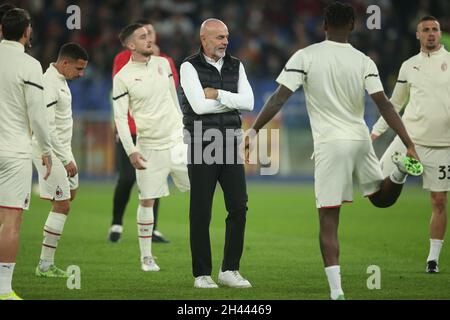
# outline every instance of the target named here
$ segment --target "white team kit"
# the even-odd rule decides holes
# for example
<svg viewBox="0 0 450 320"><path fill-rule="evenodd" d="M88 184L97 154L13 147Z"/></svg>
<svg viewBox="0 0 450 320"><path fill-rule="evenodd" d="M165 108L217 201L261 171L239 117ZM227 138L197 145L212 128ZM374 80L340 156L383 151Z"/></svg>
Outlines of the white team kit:
<svg viewBox="0 0 450 320"><path fill-rule="evenodd" d="M72 161L75 162L72 152L71 144L73 129L72 108L71 104L72 100L70 89L64 76L60 74L52 63L44 74L44 90L45 104L47 108L46 113L50 129L50 135L52 146L52 157L53 161L52 172L48 179L44 181L45 168L42 164L36 139L33 136L33 162L39 174L39 185L40 197L44 199L59 201L67 200L71 198L70 191L78 188L78 174L73 177L67 177L67 172L64 166L68 164Z"/></svg>
<svg viewBox="0 0 450 320"><path fill-rule="evenodd" d="M353 177L357 181L363 194L368 196L378 191L383 177L379 163L372 146L368 128L363 118L364 112L365 89L370 95L384 90L381 83L376 65L371 59L347 43L339 43L327 40L298 51L290 58L285 67L277 79L278 83L295 92L302 84L305 92L307 109L310 119L314 143L316 207L321 208L339 207L343 202L351 202L353 198Z"/></svg>
<svg viewBox="0 0 450 320"><path fill-rule="evenodd" d="M113 82L113 101L115 121L118 133L127 155L130 155L135 152L140 152L147 161L145 170L136 170L136 179L139 190L139 199L155 199L169 195L168 180L169 174L180 191L188 191L190 186L187 170L187 145L183 144L182 134L183 126L181 113L169 63L164 57L152 56L148 63L136 62L131 59L115 76ZM137 142L134 146L129 130L127 117L128 109L136 123L137 133Z"/></svg>
<svg viewBox="0 0 450 320"><path fill-rule="evenodd" d="M443 46L437 51L429 54L421 52L404 62L401 67L396 85L391 100L398 112L406 105L403 121L408 132L416 146L417 153L424 167L423 180L423 188L435 192L441 192L450 191L450 63L450 54ZM389 161L389 155L396 151L404 152L405 148L397 136L386 151L381 160L384 175L388 176L393 164ZM372 132L378 136L385 132L388 127L384 119L380 118L374 126Z"/></svg>
<svg viewBox="0 0 450 320"><path fill-rule="evenodd" d="M42 69L39 62L24 52L24 47L20 42L4 40L0 44L0 68L2 72L0 79L0 189L0 207L16 209L29 209L32 175L32 147L31 132L33 131L43 145L37 145L40 158L42 154L50 154L51 147L48 135L48 128L45 117L45 111L43 89Z"/></svg>

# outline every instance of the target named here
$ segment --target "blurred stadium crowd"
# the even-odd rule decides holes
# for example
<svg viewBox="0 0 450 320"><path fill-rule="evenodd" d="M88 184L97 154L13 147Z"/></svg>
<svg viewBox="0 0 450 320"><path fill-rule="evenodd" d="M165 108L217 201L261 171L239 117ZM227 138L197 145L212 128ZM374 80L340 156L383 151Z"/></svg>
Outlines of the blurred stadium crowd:
<svg viewBox="0 0 450 320"><path fill-rule="evenodd" d="M209 17L216 17L221 19L228 25L230 33L229 52L238 57L244 62L250 79L267 79L273 81L279 73L287 59L293 52L310 44L325 39L322 27L322 10L331 0L249 0L245 1L229 0L225 1L203 0L129 0L85 0L79 1L57 0L13 0L9 2L29 10L33 18L35 37L31 53L42 63L44 70L54 58L60 45L68 41L75 41L87 48L91 58L88 75L79 85L80 92L92 92L83 96L94 101L77 100L74 110L93 109L110 110L108 90L111 86L111 73L113 57L121 48L117 35L122 27L134 20L144 17L152 21L158 34L158 44L161 50L172 57L179 68L183 59L199 48L198 32L201 22ZM379 67L382 78L388 92L392 88L398 69L405 58L419 50L415 38L415 27L420 15L431 14L441 19L442 30L450 30L450 2L445 0L422 0L402 1L380 0L343 0L354 5L358 18L357 28L353 35L352 44L372 57ZM371 5L377 5L381 8L382 30L368 30L366 26L366 8ZM68 30L66 23L68 16L67 7L72 4L78 5L81 10L81 30Z"/></svg>
<svg viewBox="0 0 450 320"><path fill-rule="evenodd" d="M104 137L105 130L111 126L111 95L112 81L111 77L113 57L122 50L117 34L127 24L137 19L145 18L151 20L158 34L157 43L161 50L173 58L178 69L183 59L199 49L199 26L208 17L218 17L228 25L230 36L228 51L243 61L255 95L255 113L260 110L267 96L276 86L275 79L290 56L297 50L324 39L325 35L322 26L322 9L333 0L228 0L224 1L204 0L83 0L79 1L59 0L9 0L8 2L28 10L32 15L34 30L33 48L29 52L40 61L44 70L55 60L59 46L68 41L78 42L87 49L91 58L85 77L70 84L73 95L73 106L75 118L74 149L80 158L79 163L88 175L112 174L114 169L112 132ZM390 93L394 86L399 68L404 60L418 52L419 46L415 36L417 22L422 16L432 14L440 20L445 45L450 49L450 35L446 33L450 28L450 2L446 0L340 0L352 4L357 14L356 29L353 33L351 43L358 49L372 57L377 63L386 92ZM282 166L286 174L312 174L312 163L308 158L312 149L308 120L304 106L304 95L300 91L283 110L280 124L285 130L281 137L288 143L282 143ZM381 30L369 30L365 24L370 15L365 12L370 5L378 5L381 10ZM73 4L78 5L81 12L81 30L69 30L65 24L69 16L66 9ZM369 100L365 119L370 126L379 115ZM245 116L248 122L252 122L252 114Z"/></svg>

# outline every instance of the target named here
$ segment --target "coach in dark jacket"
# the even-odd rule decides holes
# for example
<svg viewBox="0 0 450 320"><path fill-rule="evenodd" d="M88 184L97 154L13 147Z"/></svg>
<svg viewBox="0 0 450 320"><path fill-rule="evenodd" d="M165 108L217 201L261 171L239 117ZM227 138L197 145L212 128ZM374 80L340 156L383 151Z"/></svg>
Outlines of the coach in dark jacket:
<svg viewBox="0 0 450 320"><path fill-rule="evenodd" d="M239 265L243 250L247 205L247 196L244 165L239 160L238 146L241 133L241 125L240 110L252 111L254 102L253 93L242 64L239 60L226 53L228 42L228 29L222 21L215 19L207 19L200 28L201 48L198 53L188 57L181 66L180 72L183 119L185 130L185 139L189 147L190 155L188 169L191 186L190 201L190 239L194 280L194 288L218 288L211 276L212 268L209 229L213 198L217 182L219 182L223 190L227 212L224 256L217 283L225 286L241 288L251 287L251 283L239 274Z"/></svg>

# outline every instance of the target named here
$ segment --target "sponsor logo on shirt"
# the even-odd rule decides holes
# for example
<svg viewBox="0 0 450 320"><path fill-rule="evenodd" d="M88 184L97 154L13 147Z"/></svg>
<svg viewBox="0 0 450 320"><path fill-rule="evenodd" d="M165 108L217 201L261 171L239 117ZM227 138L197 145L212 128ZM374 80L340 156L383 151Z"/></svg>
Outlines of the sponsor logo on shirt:
<svg viewBox="0 0 450 320"><path fill-rule="evenodd" d="M136 78L135 77L134 81L142 81L142 79Z"/></svg>

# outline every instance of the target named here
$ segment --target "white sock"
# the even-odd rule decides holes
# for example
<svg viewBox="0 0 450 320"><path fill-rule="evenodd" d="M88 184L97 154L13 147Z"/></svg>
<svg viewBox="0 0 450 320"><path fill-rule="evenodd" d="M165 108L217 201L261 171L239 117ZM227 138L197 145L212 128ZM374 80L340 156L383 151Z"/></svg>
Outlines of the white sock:
<svg viewBox="0 0 450 320"><path fill-rule="evenodd" d="M396 184L404 184L408 175L408 174L401 171L396 167L394 167L394 169L390 176L390 180Z"/></svg>
<svg viewBox="0 0 450 320"><path fill-rule="evenodd" d="M430 239L430 248L429 255L427 259L427 261L431 261L433 260L437 262L438 262L441 249L443 245L443 240L434 239Z"/></svg>
<svg viewBox="0 0 450 320"><path fill-rule="evenodd" d="M141 261L145 257L152 256L151 250L152 242L152 237L154 220L153 207L143 207L139 204L137 212L137 221L139 242L141 257Z"/></svg>
<svg viewBox="0 0 450 320"><path fill-rule="evenodd" d="M54 257L59 240L63 231L64 226L67 216L63 214L52 212L50 212L46 221L43 234L44 236L41 253L39 266L42 271L47 271L50 266L54 263Z"/></svg>
<svg viewBox="0 0 450 320"><path fill-rule="evenodd" d="M12 292L12 280L15 264L16 263L6 263L0 262L0 295L3 295L8 294Z"/></svg>
<svg viewBox="0 0 450 320"><path fill-rule="evenodd" d="M336 300L339 296L339 295L343 295L344 293L341 286L341 281L340 266L339 265L335 266L326 267L325 272L327 277L330 288L331 295L330 293L330 295L332 300Z"/></svg>

